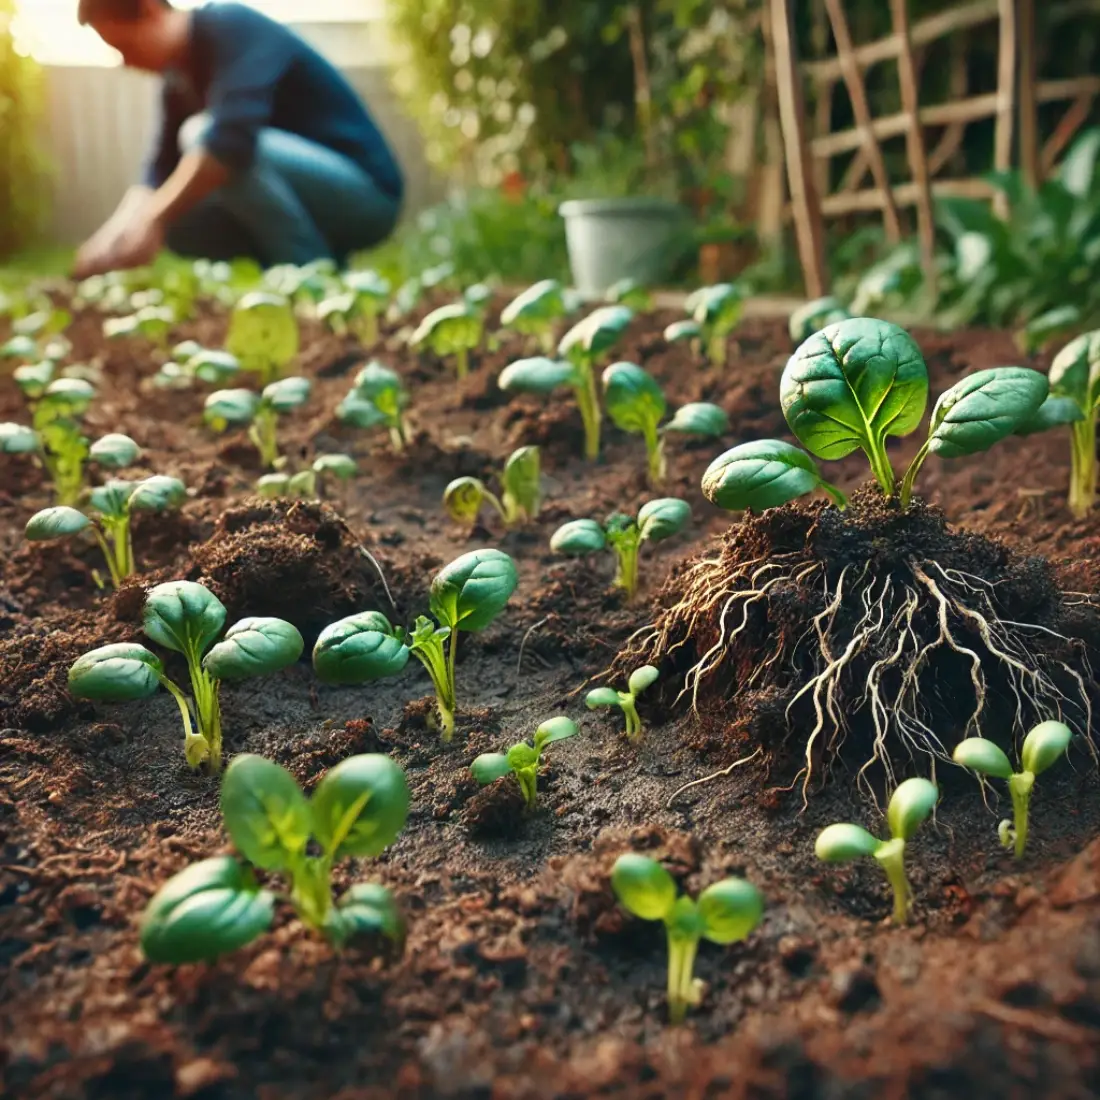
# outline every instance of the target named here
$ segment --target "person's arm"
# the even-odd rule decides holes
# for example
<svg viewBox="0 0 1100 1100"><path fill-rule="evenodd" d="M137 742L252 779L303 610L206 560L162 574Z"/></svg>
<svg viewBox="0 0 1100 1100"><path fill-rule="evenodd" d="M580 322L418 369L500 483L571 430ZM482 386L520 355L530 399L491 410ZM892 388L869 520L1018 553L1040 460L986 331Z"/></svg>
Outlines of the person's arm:
<svg viewBox="0 0 1100 1100"><path fill-rule="evenodd" d="M148 197L144 216L158 223L164 229L190 210L202 200L223 185L230 175L229 168L203 148L182 157L174 172L157 190Z"/></svg>

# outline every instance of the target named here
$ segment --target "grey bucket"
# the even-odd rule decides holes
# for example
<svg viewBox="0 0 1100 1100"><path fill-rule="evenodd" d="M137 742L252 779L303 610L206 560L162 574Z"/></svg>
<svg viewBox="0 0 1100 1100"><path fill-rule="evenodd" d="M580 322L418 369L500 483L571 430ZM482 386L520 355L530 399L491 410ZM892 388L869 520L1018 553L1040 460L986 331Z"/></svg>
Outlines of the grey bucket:
<svg viewBox="0 0 1100 1100"><path fill-rule="evenodd" d="M687 220L684 208L672 202L654 198L639 197L607 199L574 200L563 203L558 211L565 221L567 243L574 284L584 297L600 297L618 280L629 277L644 286L657 285L668 276L685 249Z"/></svg>

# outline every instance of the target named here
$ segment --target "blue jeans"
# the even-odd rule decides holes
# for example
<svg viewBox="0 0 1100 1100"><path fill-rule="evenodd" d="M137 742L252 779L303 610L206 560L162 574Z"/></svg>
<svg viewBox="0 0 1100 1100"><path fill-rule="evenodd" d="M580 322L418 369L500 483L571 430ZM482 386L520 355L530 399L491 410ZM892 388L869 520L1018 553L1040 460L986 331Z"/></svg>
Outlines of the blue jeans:
<svg viewBox="0 0 1100 1100"><path fill-rule="evenodd" d="M351 253L377 244L391 234L400 213L400 201L382 191L361 167L339 153L282 130L267 128L260 132L253 167L236 175L169 227L167 246L180 255L218 260L251 257L266 266L284 263L299 265L328 257L343 264ZM189 153L201 147L209 122L207 115L191 117L180 131L180 152Z"/></svg>

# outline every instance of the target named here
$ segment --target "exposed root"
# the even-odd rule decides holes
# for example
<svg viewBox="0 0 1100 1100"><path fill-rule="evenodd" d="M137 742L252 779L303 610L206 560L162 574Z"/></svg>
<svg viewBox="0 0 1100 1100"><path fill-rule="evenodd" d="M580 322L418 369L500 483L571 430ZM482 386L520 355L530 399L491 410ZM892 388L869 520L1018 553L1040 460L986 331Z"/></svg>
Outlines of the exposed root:
<svg viewBox="0 0 1100 1100"><path fill-rule="evenodd" d="M688 782L673 792L666 804L666 809L671 807L674 802L681 794L690 789L707 784L718 778L729 776L736 769L751 762L761 756L763 750L759 748L749 756L741 758L725 768L699 779Z"/></svg>

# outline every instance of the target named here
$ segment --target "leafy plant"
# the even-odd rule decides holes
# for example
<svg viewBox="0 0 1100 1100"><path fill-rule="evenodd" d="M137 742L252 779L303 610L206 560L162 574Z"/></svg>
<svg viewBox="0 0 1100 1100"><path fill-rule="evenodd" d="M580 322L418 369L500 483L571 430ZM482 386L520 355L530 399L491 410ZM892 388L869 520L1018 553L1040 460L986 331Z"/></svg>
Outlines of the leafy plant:
<svg viewBox="0 0 1100 1100"><path fill-rule="evenodd" d="M1030 801L1036 777L1057 761L1067 750L1073 735L1069 727L1059 721L1046 721L1033 728L1025 738L1021 750L1021 771L1015 772L1006 754L995 743L983 738L969 738L958 743L952 756L956 763L981 775L1007 780L1014 814L1013 821L1001 820L998 832L1003 847L1014 847L1016 859L1022 857L1027 845Z"/></svg>
<svg viewBox="0 0 1100 1100"><path fill-rule="evenodd" d="M313 667L322 682L338 684L360 684L400 674L413 654L423 665L435 688L440 734L445 743L453 738L456 704L455 663L459 632L480 633L500 615L519 582L513 560L497 549L483 549L464 554L440 571L432 581L429 607L435 621L425 616L418 617L411 631L393 626L381 612L369 611L347 617L324 628L313 649Z"/></svg>
<svg viewBox="0 0 1100 1100"><path fill-rule="evenodd" d="M302 406L308 401L311 389L310 380L300 377L288 377L268 384L259 395L249 389L233 389L216 391L208 396L204 405L204 418L207 424L216 431L222 432L230 425L248 425L248 436L259 452L262 465L267 468L278 465L280 461L277 432L278 417Z"/></svg>
<svg viewBox="0 0 1100 1100"><path fill-rule="evenodd" d="M256 494L268 499L290 498L319 500L328 479L334 479L341 487L341 495L345 494L347 484L358 473L358 465L351 456L340 453L329 453L317 457L308 468L292 474L279 472L262 475L256 482Z"/></svg>
<svg viewBox="0 0 1100 1100"><path fill-rule="evenodd" d="M385 309L391 293L390 283L375 271L363 270L347 272L343 278L343 292L320 301L317 310L318 317L328 322L337 332L350 331L363 347L372 347L378 343L379 337L378 317Z"/></svg>
<svg viewBox="0 0 1100 1100"><path fill-rule="evenodd" d="M612 888L621 905L633 915L645 920L660 921L665 925L668 945L668 976L667 993L670 1023L682 1023L689 1009L701 1003L702 983L694 977L694 966L700 940L704 939L722 946L745 940L759 923L763 915L764 899L756 887L742 879L730 877L713 884L702 891L696 900L679 892L670 873L657 861L636 853L626 853L616 860L611 873Z"/></svg>
<svg viewBox="0 0 1100 1100"><path fill-rule="evenodd" d="M691 403L680 408L669 422L662 427L661 422L667 411L667 402L659 385L648 372L633 363L619 362L606 368L602 376L604 403L608 415L617 427L630 433L642 435L647 451L649 482L656 488L663 483L666 473L666 460L663 442L664 433L670 432L715 438L729 431L729 421L725 411L715 404L702 402Z"/></svg>
<svg viewBox="0 0 1100 1100"><path fill-rule="evenodd" d="M211 960L247 945L272 926L276 896L257 882L251 868L284 874L290 880L289 900L303 923L319 932L338 948L360 934L381 934L401 945L405 926L392 894L380 885L356 884L335 902L331 881L332 868L341 858L377 856L394 841L406 825L410 795L403 770L385 754L351 756L327 772L308 799L288 770L258 755L238 755L226 769L221 788L221 809L226 830L246 864L228 855L195 863L169 880L150 901L141 920L140 939L143 953L150 962L176 964Z"/></svg>
<svg viewBox="0 0 1100 1100"><path fill-rule="evenodd" d="M131 518L134 511L162 512L178 507L185 497L186 491L182 482L172 477L156 475L137 481L112 479L91 491L89 501L92 517L69 506L55 506L35 513L26 523L25 536L29 541L49 541L71 537L87 530L92 532L104 555L111 583L117 589L135 570L131 533Z"/></svg>
<svg viewBox="0 0 1100 1100"><path fill-rule="evenodd" d="M983 452L1007 436L1044 430L1077 415L1063 403L1049 400L1049 383L1040 372L1018 367L1000 367L968 374L939 397L933 409L927 438L898 485L886 451L886 438L913 433L922 420L928 397L928 372L919 348L906 331L886 321L855 317L827 327L804 342L787 363L781 379L780 394L784 414L793 433L812 455L825 459L840 459L860 448L867 456L874 476L887 496L899 495L902 508L909 506L915 477L930 452L949 459ZM718 457L703 475L703 495L720 507L734 511L776 507L819 487L825 489L839 506L844 507L843 494L823 480L816 462L807 453L780 441L769 440L740 445Z"/></svg>
<svg viewBox="0 0 1100 1100"><path fill-rule="evenodd" d="M426 316L410 338L410 345L415 348L428 347L436 355L442 358L453 355L455 359L456 374L459 379L466 378L469 368L469 352L477 348L482 340L484 323L482 314L464 300L437 308Z"/></svg>
<svg viewBox="0 0 1100 1100"><path fill-rule="evenodd" d="M300 338L298 323L291 304L284 295L263 291L253 291L242 296L232 311L225 349L238 359L241 369L258 374L262 384L266 385L278 379L298 355Z"/></svg>
<svg viewBox="0 0 1100 1100"><path fill-rule="evenodd" d="M485 753L478 756L471 765L471 773L480 785L486 786L510 773L514 774L529 810L535 806L537 791L537 774L543 750L551 743L573 737L579 732L576 726L569 717L559 716L541 723L533 738L533 748L525 741L512 746L507 753Z"/></svg>
<svg viewBox="0 0 1100 1100"><path fill-rule="evenodd" d="M590 710L602 707L619 707L624 713L626 724L626 734L629 740L636 743L640 741L643 733L643 727L636 708L636 698L659 678L659 670L651 665L643 665L631 673L628 682L628 691L621 692L609 687L595 688L586 695L586 705Z"/></svg>
<svg viewBox="0 0 1100 1100"><path fill-rule="evenodd" d="M403 413L410 401L399 374L374 360L361 370L352 389L337 408L336 415L343 422L362 429L384 426L388 428L393 449L400 454L408 444L409 434Z"/></svg>
<svg viewBox="0 0 1100 1100"><path fill-rule="evenodd" d="M499 514L505 526L509 528L534 519L538 514L541 503L541 490L540 455L537 446L527 446L518 449L511 454L505 464L501 478L502 492L500 499L494 495L480 479L466 476L452 480L444 490L443 505L448 515L458 523L474 524L484 504L489 503Z"/></svg>
<svg viewBox="0 0 1100 1100"><path fill-rule="evenodd" d="M545 354L552 355L556 345L554 332L557 321L567 313L560 282L555 279L544 279L529 287L509 303L501 313L500 321L501 325L525 336L536 338Z"/></svg>
<svg viewBox="0 0 1100 1100"><path fill-rule="evenodd" d="M736 285L729 283L721 283L699 289L690 294L684 306L700 327L708 360L716 366L724 366L727 359L727 343L729 335L736 327L740 320L743 308L743 293Z"/></svg>
<svg viewBox="0 0 1100 1100"><path fill-rule="evenodd" d="M605 298L609 303L623 305L638 313L644 313L650 311L653 307L653 300L649 290L631 277L625 277L612 284L605 293Z"/></svg>
<svg viewBox="0 0 1100 1100"><path fill-rule="evenodd" d="M582 519L571 521L558 528L551 538L550 546L554 552L570 556L583 556L611 549L617 562L615 585L624 589L628 600L633 598L638 586L638 561L640 546L647 541L660 541L680 532L691 518L690 504L677 498L662 498L643 504L635 519L619 512L611 514L603 524L591 519Z"/></svg>
<svg viewBox="0 0 1100 1100"><path fill-rule="evenodd" d="M98 648L80 657L69 670L68 689L77 698L115 702L131 701L148 698L162 685L175 699L183 721L185 758L193 769L204 763L213 774L222 770L221 682L269 675L297 662L305 642L294 626L278 618L247 617L222 632L227 614L225 606L206 587L191 581L174 581L154 586L146 595L142 628L148 639L185 657L192 691L190 702L181 689L164 674L161 658L137 643L119 643Z"/></svg>
<svg viewBox="0 0 1100 1100"><path fill-rule="evenodd" d="M694 354L698 352L703 333L702 327L696 321L688 319L671 323L664 330L663 334L665 341L671 344L678 343L688 343Z"/></svg>
<svg viewBox="0 0 1100 1100"><path fill-rule="evenodd" d="M850 313L836 297L828 296L809 301L794 311L789 319L789 330L791 338L796 344L801 344L822 329L851 317Z"/></svg>
<svg viewBox="0 0 1100 1100"><path fill-rule="evenodd" d="M152 379L154 387L172 389L189 387L194 381L221 386L235 379L242 368L237 357L226 351L204 348L193 341L185 341L172 349L172 358L161 366Z"/></svg>
<svg viewBox="0 0 1100 1100"><path fill-rule="evenodd" d="M626 306L606 306L598 309L570 329L558 344L558 359L540 358L521 359L507 366L498 379L500 387L507 392L527 392L547 394L566 386L573 390L585 429L585 456L594 461L599 455L601 414L596 388L595 367L617 343L633 315Z"/></svg>
<svg viewBox="0 0 1100 1100"><path fill-rule="evenodd" d="M880 840L861 827L853 824L836 824L828 826L816 837L815 850L818 859L827 862L846 862L868 856L873 857L883 869L892 888L894 897L893 920L899 925L907 922L912 902L911 891L906 877L904 858L907 844L920 826L934 810L938 797L938 790L932 782L922 778L911 778L903 782L895 789L887 808L887 821L890 832L889 840Z"/></svg>
<svg viewBox="0 0 1100 1100"><path fill-rule="evenodd" d="M1080 335L1064 347L1053 360L1049 374L1051 398L1069 400L1080 416L1070 423L1071 439L1071 468L1068 504L1075 516L1082 517L1088 513L1095 503L1097 487L1096 424L1100 408L1100 330Z"/></svg>
<svg viewBox="0 0 1100 1100"><path fill-rule="evenodd" d="M176 319L174 310L167 306L159 305L147 305L128 315L103 321L103 336L108 339L128 338L137 336L147 340L162 350L167 350L171 328Z"/></svg>

